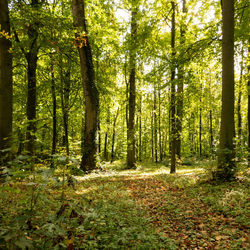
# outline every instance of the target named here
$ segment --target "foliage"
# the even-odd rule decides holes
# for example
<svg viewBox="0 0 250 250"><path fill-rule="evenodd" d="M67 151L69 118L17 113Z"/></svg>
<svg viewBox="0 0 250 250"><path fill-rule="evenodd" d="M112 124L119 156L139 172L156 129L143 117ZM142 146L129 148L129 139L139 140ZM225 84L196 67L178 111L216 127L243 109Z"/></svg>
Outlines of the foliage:
<svg viewBox="0 0 250 250"><path fill-rule="evenodd" d="M239 176L239 181L217 184L205 181L207 176L201 171L202 161L191 168L185 165L174 175L168 175L169 169L161 165L142 164L135 170L119 170L119 163L105 166L105 172L94 173L78 178L73 187L68 180L63 178L63 173L56 170L47 169L35 171L35 177L28 172L21 178L15 176L20 176L18 172L13 171L13 178L1 184L1 223L0 244L1 248L15 249L19 248L38 249L78 248L93 249L158 249L162 248L177 249L182 246L189 247L227 247L232 248L247 247L247 236L249 196L249 186L246 174Z"/></svg>

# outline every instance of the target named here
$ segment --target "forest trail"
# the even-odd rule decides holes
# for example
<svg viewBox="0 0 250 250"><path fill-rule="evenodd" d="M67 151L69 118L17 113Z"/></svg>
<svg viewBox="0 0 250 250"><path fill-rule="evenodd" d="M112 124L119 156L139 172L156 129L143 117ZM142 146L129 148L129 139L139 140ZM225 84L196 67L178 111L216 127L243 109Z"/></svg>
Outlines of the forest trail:
<svg viewBox="0 0 250 250"><path fill-rule="evenodd" d="M152 218L152 221L158 232L164 233L165 236L176 241L175 243L179 249L248 249L249 245L249 238L247 228L244 226L240 226L233 217L228 217L222 213L215 211L205 204L198 195L194 197L187 189L172 186L171 182L167 183L157 178L150 176L140 177L137 179L128 179L124 180L125 184L134 200L136 200L139 205L148 212ZM198 186L201 191L203 186ZM235 244L236 240L239 243Z"/></svg>
<svg viewBox="0 0 250 250"><path fill-rule="evenodd" d="M75 186L67 185L63 182L57 182L53 176L49 177L38 173L36 177L36 183L27 178L13 180L0 184L0 216L1 220L0 229L0 249L15 249L19 248L38 249L158 249L176 250L183 249L250 249L249 238L249 187L248 176L230 183L214 183L202 181L205 176L200 167L194 169L187 167L178 170L176 174L170 175L169 168L151 164L139 167L135 170L109 170L97 172L82 176L76 176ZM37 197L36 201L32 203L32 197ZM31 204L33 204L31 213Z"/></svg>

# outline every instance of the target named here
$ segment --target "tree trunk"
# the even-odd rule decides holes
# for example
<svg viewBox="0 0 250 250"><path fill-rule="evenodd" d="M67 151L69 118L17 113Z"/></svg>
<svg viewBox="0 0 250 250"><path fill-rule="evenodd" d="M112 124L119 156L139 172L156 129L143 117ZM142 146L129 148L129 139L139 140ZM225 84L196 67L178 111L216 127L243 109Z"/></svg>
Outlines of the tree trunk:
<svg viewBox="0 0 250 250"><path fill-rule="evenodd" d="M53 156L56 152L57 134L57 105L56 98L55 81L54 72L54 68L53 59L51 62L51 91L52 95L53 109L53 128L52 145L52 154Z"/></svg>
<svg viewBox="0 0 250 250"><path fill-rule="evenodd" d="M27 106L27 115L28 123L26 135L26 141L27 139L26 148L28 154L32 155L34 154L35 146L36 121L36 107L37 103L36 88L36 81L37 57L38 51L37 44L38 32L34 29L30 28L29 39L34 42L33 43L33 48L31 48L29 53L26 56L26 57L28 64L28 85Z"/></svg>
<svg viewBox="0 0 250 250"><path fill-rule="evenodd" d="M161 96L160 87L158 87L158 123L159 139L159 147L160 159L160 163L163 159L163 155L162 140L161 124Z"/></svg>
<svg viewBox="0 0 250 250"><path fill-rule="evenodd" d="M199 155L201 158L202 154L202 108L200 108L199 111Z"/></svg>
<svg viewBox="0 0 250 250"><path fill-rule="evenodd" d="M184 66L182 60L179 64L178 70L178 74L177 103L177 114L176 127L177 133L176 131L177 136L176 143L176 153L179 159L180 157L181 159L181 145L182 129L183 109L183 101L184 95L183 97L184 79ZM180 42L181 46L184 46L185 40L186 25L184 24L184 20L182 20L182 23L180 29ZM187 11L186 6L186 1L182 0L182 12L184 15Z"/></svg>
<svg viewBox="0 0 250 250"><path fill-rule="evenodd" d="M172 7L172 18L171 25L172 23L171 32L171 45L172 53L171 72L171 105L170 109L171 113L171 161L171 166L170 173L175 173L176 171L176 104L175 81L175 53L175 6L175 2L171 1Z"/></svg>
<svg viewBox="0 0 250 250"><path fill-rule="evenodd" d="M100 125L100 121L98 118L98 153L100 156L101 152L101 134Z"/></svg>
<svg viewBox="0 0 250 250"><path fill-rule="evenodd" d="M209 89L209 104L210 108L209 113L209 126L210 142L210 153L213 154L214 152L214 144L213 127L213 121L212 104L212 99L211 80L211 76L210 74Z"/></svg>
<svg viewBox="0 0 250 250"><path fill-rule="evenodd" d="M6 36L0 35L0 165L9 160L10 152L9 150L11 146L12 126L12 98L13 94L12 77L12 55L10 51L12 45L10 39ZM9 17L8 0L0 0L0 31L5 31L9 37L10 34L10 26Z"/></svg>
<svg viewBox="0 0 250 250"><path fill-rule="evenodd" d="M96 168L96 154L97 150L96 139L96 135L98 124L99 102L99 94L97 88L95 84L95 74L93 66L93 62L91 48L87 34L86 22L85 17L85 10L84 1L78 0L72 0L72 10L74 23L74 27L77 29L75 41L76 41L80 59L82 78L83 86L85 101L85 108L86 106L85 115L84 144L84 150L82 158L81 167L83 171L90 171ZM81 34L80 31L84 31Z"/></svg>
<svg viewBox="0 0 250 250"><path fill-rule="evenodd" d="M119 114L119 109L118 107L117 112L114 118L113 125L112 141L111 154L111 160L110 162L112 163L114 159L114 149L115 139L115 135L116 131L115 130L116 126L116 122Z"/></svg>
<svg viewBox="0 0 250 250"><path fill-rule="evenodd" d="M242 44L241 59L241 68L240 72L239 87L239 91L237 105L237 112L238 124L237 129L238 145L239 149L241 147L242 139L242 122L241 109L241 105L242 89L241 91L242 86L243 68L243 64L244 56L243 52L244 52L243 48L244 48Z"/></svg>
<svg viewBox="0 0 250 250"><path fill-rule="evenodd" d="M36 107L37 103L36 86L37 79L36 78L36 74L38 55L38 50L39 50L37 42L38 38L38 31L36 26L38 26L36 24L32 23L28 28L28 36L30 43L29 48L29 52L25 53L26 61L27 59L28 69L28 83L27 106L27 115L28 123L26 135L26 149L29 155L34 155L35 145L36 122ZM32 0L31 5L34 9L37 9L39 5L38 0Z"/></svg>
<svg viewBox="0 0 250 250"><path fill-rule="evenodd" d="M129 111L127 135L127 167L128 169L135 168L135 160L136 162L135 153L135 127L134 123L135 117L136 93L135 74L136 76L136 47L135 49L137 30L136 18L137 12L137 8L135 7L133 1L132 3L131 25L131 34L130 53L130 57L129 64L130 68L129 87Z"/></svg>
<svg viewBox="0 0 250 250"><path fill-rule="evenodd" d="M142 159L142 96L140 96L140 100L139 113L139 160L141 163Z"/></svg>
<svg viewBox="0 0 250 250"><path fill-rule="evenodd" d="M108 154L108 129L107 127L106 129L104 141L104 149L103 156L106 161L108 161L108 157L109 159ZM110 105L108 105L107 116L106 124L108 128L110 126Z"/></svg>
<svg viewBox="0 0 250 250"><path fill-rule="evenodd" d="M210 130L210 148L212 154L213 152L213 144L214 146L213 137L213 119L212 110L210 110L209 113L209 118L210 124L209 128L210 126L209 132Z"/></svg>
<svg viewBox="0 0 250 250"><path fill-rule="evenodd" d="M222 35L223 33L222 42L222 104L221 117L220 140L220 149L219 153L218 158L217 178L227 180L233 177L235 173L235 162L234 158L235 154L235 149L233 139L235 136L234 113L234 0L222 0Z"/></svg>
<svg viewBox="0 0 250 250"><path fill-rule="evenodd" d="M68 133L69 109L70 88L70 69L68 69L65 74L63 80L63 87L62 92L63 90L62 101L62 107L63 119L64 131L63 144L66 148L66 152L68 156L69 154L69 137Z"/></svg>
<svg viewBox="0 0 250 250"><path fill-rule="evenodd" d="M248 129L248 143L247 148L248 154L247 158L248 162L248 166L250 167L250 81L249 77L247 82L248 102L248 108L247 113ZM248 46L248 59L250 55L250 46ZM248 64L248 76L250 72L250 64ZM248 40L248 45L250 42L250 37Z"/></svg>
<svg viewBox="0 0 250 250"><path fill-rule="evenodd" d="M156 97L157 93L156 92L156 85L154 82L154 138L155 146L154 144L155 160L156 164L158 161L158 145L157 130L157 120L156 107L157 109L156 104L157 99Z"/></svg>
<svg viewBox="0 0 250 250"><path fill-rule="evenodd" d="M154 160L154 122L153 113L152 111L151 118L151 156L153 162Z"/></svg>

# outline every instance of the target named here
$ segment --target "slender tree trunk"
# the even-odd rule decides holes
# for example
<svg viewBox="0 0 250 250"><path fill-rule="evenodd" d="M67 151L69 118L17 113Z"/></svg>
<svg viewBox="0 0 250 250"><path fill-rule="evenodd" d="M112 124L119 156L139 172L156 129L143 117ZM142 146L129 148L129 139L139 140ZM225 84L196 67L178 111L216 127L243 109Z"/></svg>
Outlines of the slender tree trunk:
<svg viewBox="0 0 250 250"><path fill-rule="evenodd" d="M250 168L250 81L249 77L247 82L248 98L248 108L247 113L248 129L248 143L247 147L248 153L247 159L248 161L248 165ZM250 55L250 46L248 46L248 59ZM250 64L248 64L248 76L250 72ZM248 40L248 45L250 42L250 37Z"/></svg>
<svg viewBox="0 0 250 250"><path fill-rule="evenodd" d="M52 145L52 154L53 156L56 152L57 134L57 105L56 96L55 83L54 68L53 59L51 62L51 91L52 95L53 109L53 128Z"/></svg>
<svg viewBox="0 0 250 250"><path fill-rule="evenodd" d="M119 109L118 107L117 112L114 118L113 125L112 141L111 154L111 163L113 162L114 158L114 149L115 141L116 129L115 131L116 127L116 124L119 113Z"/></svg>
<svg viewBox="0 0 250 250"><path fill-rule="evenodd" d="M36 25L37 24L31 24L28 28L28 35L30 43L29 50L29 52L25 53L26 61L27 59L28 69L28 84L27 107L27 115L28 123L26 135L26 149L29 155L34 155L35 145L36 122L36 109L37 103L36 84L37 80L36 78L36 74L38 55L38 50L39 50L37 42L38 36L38 31ZM38 9L38 0L32 0L31 4L34 9Z"/></svg>
<svg viewBox="0 0 250 250"><path fill-rule="evenodd" d="M10 158L10 152L6 149L10 149L11 145L12 127L12 98L13 94L12 79L12 55L10 52L12 45L10 40L2 35L0 35L0 165L5 163ZM0 0L0 31L6 31L10 36L10 26L9 17L8 0Z"/></svg>
<svg viewBox="0 0 250 250"><path fill-rule="evenodd" d="M124 78L126 86L126 94L125 92L126 96L126 115L125 113L126 117L126 125L128 129L128 115L129 99L129 84L127 80L127 57L125 54L125 58L124 71Z"/></svg>
<svg viewBox="0 0 250 250"><path fill-rule="evenodd" d="M81 153L83 156L84 148L84 130L85 124L84 117L82 117L81 122Z"/></svg>
<svg viewBox="0 0 250 250"><path fill-rule="evenodd" d="M235 173L235 162L234 158L235 154L235 149L233 139L235 136L234 113L234 0L222 0L222 35L223 33L222 42L222 106L221 117L220 140L220 149L218 159L217 178L227 180L233 177Z"/></svg>
<svg viewBox="0 0 250 250"><path fill-rule="evenodd" d="M173 1L171 2L172 6L172 18L171 25L172 23L171 32L171 45L172 53L171 72L171 109L170 107L171 113L171 166L170 173L175 173L176 171L176 105L175 76L175 27L175 2Z"/></svg>
<svg viewBox="0 0 250 250"><path fill-rule="evenodd" d="M199 154L201 158L202 155L202 109L200 106L199 113Z"/></svg>
<svg viewBox="0 0 250 250"><path fill-rule="evenodd" d="M157 100L156 95L157 95L156 90L156 85L154 82L154 138L155 146L154 144L155 160L156 164L158 161L158 145L157 130L157 119L156 108L157 110L156 103Z"/></svg>
<svg viewBox="0 0 250 250"><path fill-rule="evenodd" d="M69 113L69 106L70 88L70 69L68 69L65 74L64 76L63 83L63 87L62 92L63 90L62 101L62 107L63 119L64 131L63 144L66 148L66 152L68 156L69 154L69 138L68 131Z"/></svg>
<svg viewBox="0 0 250 250"><path fill-rule="evenodd" d="M152 111L151 118L151 156L153 162L154 160L154 124L153 113Z"/></svg>
<svg viewBox="0 0 250 250"><path fill-rule="evenodd" d="M212 111L210 108L209 114L209 118L210 124L209 128L210 134L210 148L212 154L213 152L214 143L213 140L214 142L213 135L213 118Z"/></svg>
<svg viewBox="0 0 250 250"><path fill-rule="evenodd" d="M129 115L128 120L127 141L127 167L128 169L135 168L136 157L135 156L135 128L134 124L135 116L136 94L136 86L135 82L136 72L136 47L135 49L137 30L136 18L137 12L137 7L134 6L134 2L132 2L131 26L131 41L132 39L130 46L130 60L129 64L130 68L129 87Z"/></svg>
<svg viewBox="0 0 250 250"><path fill-rule="evenodd" d="M142 98L140 95L140 100L139 115L139 160L141 163L142 159Z"/></svg>
<svg viewBox="0 0 250 250"><path fill-rule="evenodd" d="M183 92L184 84L184 65L182 61L179 64L178 70L178 74L177 103L177 114L176 127L177 133L176 131L177 136L176 143L176 153L179 159L180 157L181 159L181 146L182 130L183 110L183 100L184 96ZM182 46L184 46L185 40L186 25L184 24L184 20L182 20L182 23L180 29L180 42ZM186 5L186 1L182 0L182 12L183 14L187 13Z"/></svg>
<svg viewBox="0 0 250 250"><path fill-rule="evenodd" d="M106 128L104 143L104 149L103 156L106 161L108 161L108 157L109 159L108 154L108 132ZM110 106L108 105L107 115L107 119L106 121L108 128L110 125Z"/></svg>
<svg viewBox="0 0 250 250"><path fill-rule="evenodd" d="M78 29L75 35L76 37L76 41L80 59L82 78L85 100L85 119L84 142L84 150L82 158L81 167L83 171L90 171L96 168L96 154L97 150L96 141L96 133L98 125L99 101L99 94L97 88L95 84L95 74L93 66L92 54L87 32L85 16L85 10L84 1L78 0L72 0L72 8L74 24L75 28ZM81 30L84 33L80 33Z"/></svg>
<svg viewBox="0 0 250 250"><path fill-rule="evenodd" d="M24 142L23 142L25 138L24 134L23 134L21 129L19 127L18 129L18 133L17 131L18 135L18 149L17 154L20 155L21 155L24 149Z"/></svg>
<svg viewBox="0 0 250 250"><path fill-rule="evenodd" d="M212 104L212 97L211 80L211 76L210 74L209 89L209 104L210 108L209 113L209 126L210 142L210 153L213 154L214 152L214 144L213 127L213 121Z"/></svg>
<svg viewBox="0 0 250 250"><path fill-rule="evenodd" d="M101 152L101 134L100 125L100 121L98 118L98 153L100 156Z"/></svg>
<svg viewBox="0 0 250 250"><path fill-rule="evenodd" d="M107 150L108 144L108 134L106 131L105 135L104 144L104 158L107 162L108 158L108 154Z"/></svg>
<svg viewBox="0 0 250 250"><path fill-rule="evenodd" d="M27 115L28 123L26 135L26 141L27 139L26 148L27 152L32 155L34 154L35 146L36 121L36 107L37 103L36 88L36 81L37 57L37 52L38 54L37 45L37 38L38 34L36 30L35 29L29 32L33 33L29 35L30 39L32 37L35 45L26 56L28 64L28 85L27 106Z"/></svg>
<svg viewBox="0 0 250 250"><path fill-rule="evenodd" d="M199 116L199 155L201 158L202 154L202 95L203 91L202 87L202 83L201 81L200 87L200 101ZM202 82L202 79L200 79L201 80Z"/></svg>
<svg viewBox="0 0 250 250"><path fill-rule="evenodd" d="M242 86L243 68L244 52L243 48L244 48L242 44L241 59L241 68L240 72L239 87L239 91L237 105L237 113L238 123L237 129L238 145L240 149L242 142L242 122L241 109L241 105L242 89L241 91Z"/></svg>
<svg viewBox="0 0 250 250"><path fill-rule="evenodd" d="M162 138L161 123L161 95L160 88L158 85L158 123L159 139L159 147L160 159L160 163L163 159L162 144Z"/></svg>

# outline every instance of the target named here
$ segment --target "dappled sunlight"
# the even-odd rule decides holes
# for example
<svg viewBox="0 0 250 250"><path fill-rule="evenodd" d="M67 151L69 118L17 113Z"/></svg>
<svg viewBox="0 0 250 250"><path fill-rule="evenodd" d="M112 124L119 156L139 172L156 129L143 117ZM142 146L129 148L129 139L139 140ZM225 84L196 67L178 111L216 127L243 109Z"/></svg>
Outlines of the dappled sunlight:
<svg viewBox="0 0 250 250"><path fill-rule="evenodd" d="M95 171L91 173L84 176L74 176L80 183L91 181L91 182L100 181L100 185L104 182L110 182L124 180L138 180L148 178L153 178L159 176L159 177L166 176L173 178L180 184L183 180L181 177L187 177L193 179L191 182L195 184L198 178L197 176L205 172L205 170L199 166L200 167L195 168L192 166L180 166L180 167L175 174L170 174L170 169L163 164L159 163L155 164L155 163L146 162L138 163L136 169L131 169L127 170L124 162L120 161L117 161L111 164L107 162L103 164L104 168L103 170ZM85 194L92 190L82 189L82 186L80 192L78 189L79 194ZM92 188L94 192L94 187L92 187ZM180 181L176 180L180 179Z"/></svg>
<svg viewBox="0 0 250 250"><path fill-rule="evenodd" d="M82 185L80 188L79 186L75 192L75 194L80 195L86 194L92 192L96 191L98 188L99 187L94 187L84 188Z"/></svg>

